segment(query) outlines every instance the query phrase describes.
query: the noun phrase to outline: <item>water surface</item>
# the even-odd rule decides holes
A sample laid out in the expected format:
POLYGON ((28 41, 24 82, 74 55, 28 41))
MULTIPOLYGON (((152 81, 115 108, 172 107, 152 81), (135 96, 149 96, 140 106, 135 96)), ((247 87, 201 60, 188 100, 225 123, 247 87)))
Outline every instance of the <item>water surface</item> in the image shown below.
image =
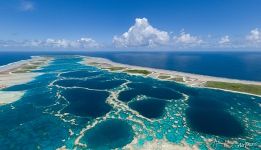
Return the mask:
POLYGON ((203 88, 195 88, 169 81, 161 81, 147 77, 130 75, 123 73, 111 72, 94 67, 81 64, 82 57, 72 56, 64 56, 56 55, 52 63, 48 66, 36 71, 42 74, 29 83, 18 85, 3 89, 3 91, 26 91, 24 96, 19 100, 11 104, 0 106, 0 142, 1 150, 10 149, 55 149, 63 147, 70 149, 76 148, 81 149, 106 149, 130 147, 137 149, 142 148, 144 144, 157 141, 166 142, 174 145, 184 143, 191 148, 194 144, 200 149, 206 149, 210 147, 214 149, 244 149, 243 145, 248 143, 248 148, 257 149, 260 144, 261 121, 260 114, 261 99, 258 97, 247 95, 203 88))
POLYGON ((261 52, 141 52, 143 51, 137 52, 82 52, 72 51, 50 52, 46 52, 0 52, 0 65, 3 65, 20 60, 28 59, 33 55, 84 55, 100 57, 106 58, 119 63, 162 69, 178 71, 197 74, 236 79, 256 81, 261 81, 261 52))

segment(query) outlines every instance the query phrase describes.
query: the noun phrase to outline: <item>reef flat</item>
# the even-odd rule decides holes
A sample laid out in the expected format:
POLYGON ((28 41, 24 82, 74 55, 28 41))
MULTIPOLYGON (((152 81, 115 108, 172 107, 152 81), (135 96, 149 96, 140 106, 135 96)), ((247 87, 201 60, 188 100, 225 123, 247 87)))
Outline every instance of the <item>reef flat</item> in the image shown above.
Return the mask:
MULTIPOLYGON (((37 70, 38 76, 29 82, 3 88, 2 91, 13 92, 25 91, 23 95, 19 100, 12 103, 0 106, 0 141, 1 149, 83 149, 206 149, 260 149, 261 118, 260 114, 261 98, 256 96, 213 89, 193 87, 168 80, 161 80, 148 75, 118 71, 112 71, 99 67, 100 63, 95 62, 89 63, 93 59, 82 56, 53 56, 52 61, 37 70)), ((108 67, 117 67, 107 63, 102 65, 108 67)))

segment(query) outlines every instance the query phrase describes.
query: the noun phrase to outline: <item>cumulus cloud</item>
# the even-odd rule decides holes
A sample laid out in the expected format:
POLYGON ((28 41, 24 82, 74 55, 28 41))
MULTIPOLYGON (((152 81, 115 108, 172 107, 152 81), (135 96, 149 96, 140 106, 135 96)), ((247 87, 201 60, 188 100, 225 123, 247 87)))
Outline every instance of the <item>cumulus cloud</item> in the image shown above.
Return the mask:
POLYGON ((226 35, 222 37, 221 38, 218 43, 221 44, 226 44, 230 43, 230 37, 227 35, 226 35))
POLYGON ((246 39, 251 42, 256 43, 260 43, 261 41, 261 32, 258 28, 254 28, 256 29, 251 30, 249 34, 249 35, 246 36, 246 39))
POLYGON ((183 32, 185 31, 183 29, 180 34, 181 35, 175 36, 173 37, 175 38, 173 38, 175 42, 175 43, 187 45, 198 45, 202 43, 204 41, 202 40, 198 37, 196 36, 192 36, 191 34, 183 32))
POLYGON ((35 8, 35 6, 33 2, 29 1, 22 0, 24 1, 21 2, 21 6, 20 7, 21 11, 33 11, 35 8))
POLYGON ((53 48, 76 49, 82 49, 93 48, 97 48, 101 46, 94 40, 90 38, 82 38, 78 40, 54 39, 38 40, 31 40, 15 41, 11 40, 5 41, 0 41, 0 47, 23 47, 40 48, 53 48))
POLYGON ((135 23, 134 25, 130 27, 128 31, 119 36, 114 36, 113 38, 113 42, 116 47, 155 47, 155 46, 167 44, 169 40, 169 34, 166 32, 153 27, 148 21, 148 19, 144 18, 137 18, 135 19, 135 23))

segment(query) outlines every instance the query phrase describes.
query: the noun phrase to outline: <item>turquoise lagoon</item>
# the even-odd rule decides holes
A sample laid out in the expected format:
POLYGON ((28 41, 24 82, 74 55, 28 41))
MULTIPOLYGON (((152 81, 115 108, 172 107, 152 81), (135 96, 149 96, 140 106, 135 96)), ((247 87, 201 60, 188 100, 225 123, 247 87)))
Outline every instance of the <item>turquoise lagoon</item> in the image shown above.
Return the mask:
POLYGON ((0 106, 0 144, 1 150, 10 149, 54 149, 63 147, 69 149, 108 149, 132 147, 138 149, 149 143, 160 141, 175 145, 181 145, 190 147, 194 146, 200 149, 243 149, 247 148, 252 149, 259 149, 261 142, 261 116, 261 100, 259 97, 204 88, 195 88, 168 81, 162 81, 146 77, 130 75, 123 73, 111 72, 94 67, 82 64, 83 58, 79 56, 55 56, 51 64, 35 72, 44 73, 29 83, 18 85, 4 89, 2 91, 26 91, 25 95, 19 100, 14 103, 8 105, 0 106))

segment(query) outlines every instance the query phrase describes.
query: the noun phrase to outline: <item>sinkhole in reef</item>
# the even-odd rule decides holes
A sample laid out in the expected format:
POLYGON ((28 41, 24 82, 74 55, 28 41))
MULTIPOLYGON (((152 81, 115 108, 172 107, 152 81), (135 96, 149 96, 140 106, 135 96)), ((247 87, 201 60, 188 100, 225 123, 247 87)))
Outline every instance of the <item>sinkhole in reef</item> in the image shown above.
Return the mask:
POLYGON ((136 101, 129 103, 130 108, 135 110, 137 111, 143 116, 147 118, 153 119, 154 118, 160 118, 164 114, 165 106, 167 102, 168 101, 152 98, 147 98, 149 99, 136 101))
POLYGON ((62 92, 62 95, 71 103, 62 111, 67 112, 78 116, 89 117, 94 118, 102 116, 109 112, 111 110, 111 106, 106 103, 105 102, 107 98, 109 95, 109 93, 105 91, 100 91, 90 90, 79 88, 75 88, 73 89, 67 89, 62 92))
POLYGON ((188 122, 189 127, 198 132, 199 132, 221 136, 230 137, 237 137, 243 134, 244 133, 244 129, 242 125, 231 115, 227 112, 220 110, 211 109, 207 109, 193 108, 191 107, 186 110, 186 118, 188 122))
POLYGON ((169 99, 167 100, 174 99, 180 99, 182 96, 183 95, 175 91, 168 88, 160 87, 153 87, 146 85, 148 84, 136 83, 131 83, 127 85, 129 86, 128 87, 132 88, 131 89, 123 91, 119 94, 119 100, 124 101, 122 102, 127 102, 131 100, 137 96, 140 95, 145 95, 147 96, 156 98, 161 99, 169 99))
POLYGON ((132 141, 134 137, 134 135, 132 127, 125 121, 117 119, 111 119, 100 123, 95 126, 86 132, 82 140, 87 143, 88 148, 95 149, 110 149, 122 147, 126 145, 132 141))
POLYGON ((82 70, 78 70, 80 71, 75 71, 63 73, 60 75, 61 77, 74 78, 82 78, 96 76, 102 73, 97 71, 82 70))
POLYGON ((210 98, 206 96, 191 96, 188 101, 189 106, 195 108, 209 109, 213 109, 224 110, 228 108, 228 104, 225 103, 217 99, 212 97, 213 98, 210 98))

